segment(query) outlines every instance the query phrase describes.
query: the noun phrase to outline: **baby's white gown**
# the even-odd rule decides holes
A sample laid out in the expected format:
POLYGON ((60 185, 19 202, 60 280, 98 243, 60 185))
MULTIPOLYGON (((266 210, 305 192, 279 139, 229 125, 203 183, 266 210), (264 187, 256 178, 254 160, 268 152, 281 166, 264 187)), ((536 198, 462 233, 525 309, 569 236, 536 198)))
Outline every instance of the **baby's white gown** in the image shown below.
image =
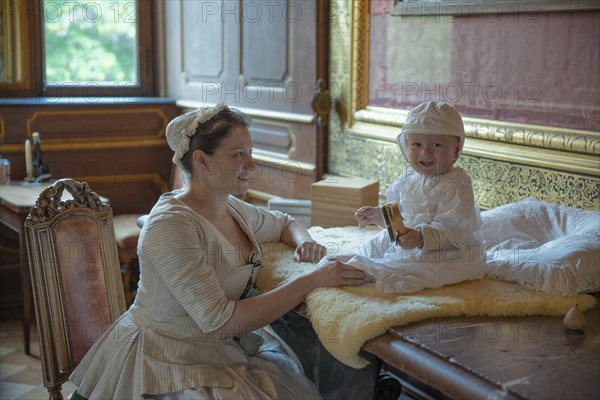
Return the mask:
POLYGON ((396 201, 399 205, 405 226, 421 231, 424 237, 425 245, 420 249, 405 250, 391 241, 385 229, 359 247, 355 255, 338 257, 342 261, 359 268, 373 276, 378 290, 385 292, 408 293, 482 277, 485 272, 485 254, 481 244, 481 220, 479 211, 474 202, 471 180, 466 171, 459 167, 453 167, 445 173, 434 177, 424 177, 409 167, 386 191, 387 201, 396 201))

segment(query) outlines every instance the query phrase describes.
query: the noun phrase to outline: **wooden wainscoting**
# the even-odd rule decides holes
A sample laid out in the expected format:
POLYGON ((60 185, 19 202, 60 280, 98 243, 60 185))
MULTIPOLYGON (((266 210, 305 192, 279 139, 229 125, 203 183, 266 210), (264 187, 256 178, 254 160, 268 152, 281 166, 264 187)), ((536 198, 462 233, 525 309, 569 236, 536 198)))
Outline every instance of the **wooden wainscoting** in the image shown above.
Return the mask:
POLYGON ((88 182, 91 188, 110 200, 114 214, 133 213, 145 213, 149 211, 161 193, 167 190, 171 172, 171 153, 164 135, 168 122, 181 112, 170 99, 153 98, 143 99, 137 98, 127 102, 117 101, 87 101, 83 99, 67 99, 59 102, 37 99, 4 99, 0 119, 0 154, 11 161, 13 182, 21 180, 25 177, 24 144, 26 139, 32 140, 32 132, 40 132, 44 157, 48 161, 53 178, 71 178, 88 182))

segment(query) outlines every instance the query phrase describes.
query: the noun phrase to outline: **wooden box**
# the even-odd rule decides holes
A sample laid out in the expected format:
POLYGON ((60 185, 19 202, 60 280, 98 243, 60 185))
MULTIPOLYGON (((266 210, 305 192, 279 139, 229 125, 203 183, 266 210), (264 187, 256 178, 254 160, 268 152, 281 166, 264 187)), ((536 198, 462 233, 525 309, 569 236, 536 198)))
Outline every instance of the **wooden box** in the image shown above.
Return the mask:
POLYGON ((350 226, 358 225, 353 214, 362 206, 378 206, 378 200, 379 182, 375 180, 371 180, 360 178, 353 178, 334 176, 329 176, 318 182, 312 184, 311 191, 311 225, 325 227, 350 226))

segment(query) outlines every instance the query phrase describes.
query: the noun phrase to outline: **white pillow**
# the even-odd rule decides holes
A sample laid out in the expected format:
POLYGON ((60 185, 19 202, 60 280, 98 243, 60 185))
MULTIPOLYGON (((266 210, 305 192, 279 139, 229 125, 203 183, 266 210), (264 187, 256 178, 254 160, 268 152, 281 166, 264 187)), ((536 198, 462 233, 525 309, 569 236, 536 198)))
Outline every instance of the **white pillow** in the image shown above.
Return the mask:
POLYGON ((482 233, 488 259, 487 276, 516 282, 528 288, 553 294, 568 295, 584 292, 595 292, 600 290, 600 211, 581 210, 552 203, 540 202, 534 199, 527 199, 518 203, 508 204, 482 213, 482 233))

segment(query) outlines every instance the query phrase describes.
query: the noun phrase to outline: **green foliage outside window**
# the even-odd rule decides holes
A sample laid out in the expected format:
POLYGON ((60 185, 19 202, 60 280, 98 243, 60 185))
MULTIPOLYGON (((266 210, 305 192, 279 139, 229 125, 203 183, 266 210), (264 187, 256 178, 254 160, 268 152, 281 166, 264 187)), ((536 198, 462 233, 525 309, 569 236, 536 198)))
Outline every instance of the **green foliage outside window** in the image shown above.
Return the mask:
POLYGON ((44 0, 43 7, 44 47, 46 82, 138 82, 137 69, 137 14, 135 1, 122 1, 100 0, 93 1, 53 0, 44 0))

